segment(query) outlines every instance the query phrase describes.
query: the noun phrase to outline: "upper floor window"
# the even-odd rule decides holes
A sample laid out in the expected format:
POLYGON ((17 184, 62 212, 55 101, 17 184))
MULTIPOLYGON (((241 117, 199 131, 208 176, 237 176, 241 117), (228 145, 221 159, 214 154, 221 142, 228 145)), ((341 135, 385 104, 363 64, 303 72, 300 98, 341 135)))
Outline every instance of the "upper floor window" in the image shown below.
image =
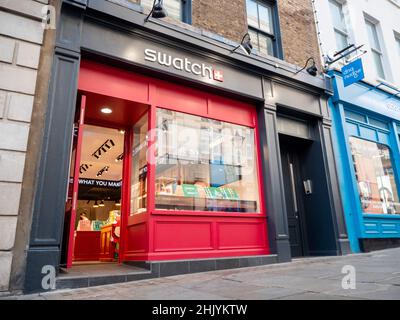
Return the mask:
POLYGON ((344 48, 345 48, 349 45, 347 28, 346 26, 344 14, 343 9, 343 5, 337 1, 335 0, 329 0, 330 9, 332 17, 334 29, 336 44, 336 48, 338 52, 344 48))
MULTIPOLYGON (((191 23, 191 0, 163 0, 163 4, 167 12, 169 17, 187 23, 191 23)), ((147 9, 147 10, 151 10, 154 4, 154 0, 140 0, 141 5, 147 9)))
POLYGON ((371 21, 367 19, 365 20, 367 29, 369 43, 370 45, 372 57, 375 65, 378 77, 385 79, 385 75, 383 61, 383 54, 377 30, 377 25, 371 21))
POLYGON ((274 1, 266 1, 246 0, 247 14, 247 20, 249 29, 249 33, 252 43, 259 53, 261 55, 265 56, 270 55, 275 56, 279 56, 279 53, 277 41, 277 33, 275 19, 276 21, 275 14, 276 7, 274 1))

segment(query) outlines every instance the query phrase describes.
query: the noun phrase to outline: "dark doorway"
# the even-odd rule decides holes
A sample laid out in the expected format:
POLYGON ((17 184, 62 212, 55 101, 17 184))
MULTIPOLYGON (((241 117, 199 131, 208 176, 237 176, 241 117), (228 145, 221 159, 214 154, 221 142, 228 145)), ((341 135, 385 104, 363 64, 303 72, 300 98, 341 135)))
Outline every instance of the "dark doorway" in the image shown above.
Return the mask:
POLYGON ((288 225, 288 231, 292 257, 338 255, 338 250, 335 234, 334 212, 332 206, 329 189, 328 179, 321 141, 320 127, 318 121, 310 121, 300 125, 296 123, 281 122, 279 135, 282 169, 288 225))
POLYGON ((304 191, 302 171, 303 171, 301 159, 303 150, 307 148, 308 142, 300 139, 290 138, 281 135, 280 142, 280 146, 285 195, 287 214, 291 252, 292 256, 296 257, 308 255, 307 245, 307 241, 306 237, 307 233, 305 221, 305 211, 303 197, 304 191))

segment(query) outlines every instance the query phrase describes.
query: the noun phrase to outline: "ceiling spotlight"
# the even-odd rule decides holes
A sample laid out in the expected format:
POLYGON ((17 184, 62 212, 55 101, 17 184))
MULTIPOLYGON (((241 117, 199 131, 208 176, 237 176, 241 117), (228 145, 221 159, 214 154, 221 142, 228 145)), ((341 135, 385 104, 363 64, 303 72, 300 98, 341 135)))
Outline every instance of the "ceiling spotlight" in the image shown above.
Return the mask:
POLYGON ((125 135, 125 130, 121 129, 120 131, 119 129, 119 133, 123 135, 124 133, 125 135))
POLYGON ((99 205, 99 207, 104 207, 105 205, 103 200, 102 200, 99 205))
POLYGON ((113 112, 111 108, 105 107, 101 109, 101 112, 104 114, 111 114, 113 112))
POLYGON ((121 202, 119 199, 115 204, 115 206, 120 207, 121 206, 121 202))
POLYGON ((163 6, 163 0, 154 0, 153 6, 152 9, 149 14, 145 19, 145 23, 146 22, 149 20, 150 16, 158 19, 167 17, 167 12, 163 6))
POLYGON ((93 206, 93 208, 98 208, 99 206, 97 200, 96 200, 93 206))
POLYGON ((242 48, 243 51, 248 55, 250 55, 252 51, 253 47, 249 33, 246 33, 242 39, 241 43, 235 48, 231 51, 231 53, 235 52, 237 49, 242 48))

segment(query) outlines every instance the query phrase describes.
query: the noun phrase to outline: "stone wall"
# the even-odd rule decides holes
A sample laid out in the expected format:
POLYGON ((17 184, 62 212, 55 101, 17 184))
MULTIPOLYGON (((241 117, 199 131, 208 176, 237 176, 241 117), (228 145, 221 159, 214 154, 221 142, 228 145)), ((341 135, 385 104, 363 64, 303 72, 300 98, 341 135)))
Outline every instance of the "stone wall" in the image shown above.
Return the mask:
POLYGON ((0 291, 8 291, 17 223, 19 212, 22 182, 23 178, 30 124, 35 94, 40 55, 44 32, 42 25, 42 7, 49 2, 45 0, 0 0, 0 133, 0 264, 0 291))

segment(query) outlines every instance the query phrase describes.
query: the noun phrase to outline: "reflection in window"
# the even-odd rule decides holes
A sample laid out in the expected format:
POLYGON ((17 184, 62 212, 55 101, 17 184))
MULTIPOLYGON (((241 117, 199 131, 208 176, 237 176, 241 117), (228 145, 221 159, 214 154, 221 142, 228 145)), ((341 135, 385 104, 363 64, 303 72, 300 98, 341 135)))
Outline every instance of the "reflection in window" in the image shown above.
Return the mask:
POLYGON ((246 127, 209 119, 161 109, 157 110, 157 147, 156 178, 156 208, 167 210, 221 211, 230 212, 260 212, 259 197, 259 189, 256 166, 256 156, 254 134, 254 130, 246 127))
POLYGON ((350 137, 350 143, 356 176, 358 184, 362 208, 364 213, 379 214, 400 214, 400 205, 396 182, 390 154, 390 150, 387 146, 353 137, 350 137))
POLYGON ((146 211, 147 205, 147 138, 148 126, 147 113, 133 126, 133 137, 132 160, 131 193, 131 214, 140 213, 146 211))

